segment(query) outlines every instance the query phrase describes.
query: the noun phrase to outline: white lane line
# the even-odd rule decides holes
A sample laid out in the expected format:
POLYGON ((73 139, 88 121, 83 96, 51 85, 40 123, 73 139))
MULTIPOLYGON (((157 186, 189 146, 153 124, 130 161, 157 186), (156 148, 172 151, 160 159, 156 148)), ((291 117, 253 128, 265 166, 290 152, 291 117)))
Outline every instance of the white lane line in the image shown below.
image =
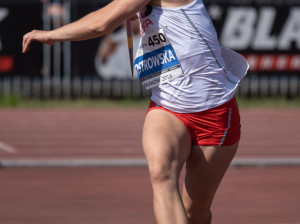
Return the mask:
POLYGON ((0 141, 0 150, 2 150, 9 153, 16 153, 17 152, 16 148, 15 148, 12 146, 0 141))
POLYGON ((15 159, 11 160, 7 159, 3 159, 5 160, 0 160, 0 167, 122 167, 131 166, 135 167, 140 166, 147 166, 147 163, 145 159, 15 159))
MULTIPOLYGON (((130 166, 135 167, 142 166, 147 166, 147 161, 144 159, 11 159, 13 160, 7 159, 0 160, 0 167, 43 167, 123 167, 130 166)), ((231 163, 231 167, 259 167, 282 166, 300 166, 300 158, 287 158, 283 159, 279 158, 237 158, 231 163)))
POLYGON ((237 167, 242 166, 244 167, 249 166, 259 167, 278 166, 300 166, 300 157, 291 157, 287 158, 239 158, 233 159, 233 160, 230 166, 233 167, 237 167))

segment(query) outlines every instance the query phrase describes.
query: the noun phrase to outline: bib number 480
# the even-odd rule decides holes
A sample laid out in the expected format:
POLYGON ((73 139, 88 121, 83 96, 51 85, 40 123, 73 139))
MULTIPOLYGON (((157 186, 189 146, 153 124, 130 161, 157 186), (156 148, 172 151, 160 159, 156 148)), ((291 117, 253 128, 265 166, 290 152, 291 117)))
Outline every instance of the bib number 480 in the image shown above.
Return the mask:
POLYGON ((163 33, 158 33, 160 34, 154 35, 149 37, 148 41, 148 45, 151 46, 159 45, 162 42, 166 42, 166 38, 163 33))

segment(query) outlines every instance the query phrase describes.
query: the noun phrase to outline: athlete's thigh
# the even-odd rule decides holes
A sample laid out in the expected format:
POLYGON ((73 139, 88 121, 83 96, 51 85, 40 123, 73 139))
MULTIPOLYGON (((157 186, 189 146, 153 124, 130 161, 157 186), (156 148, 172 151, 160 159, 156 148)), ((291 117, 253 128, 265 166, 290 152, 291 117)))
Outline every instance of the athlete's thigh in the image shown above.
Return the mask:
POLYGON ((146 117, 144 125, 143 132, 142 140, 144 152, 148 162, 149 166, 161 165, 163 164, 168 166, 172 163, 180 169, 189 156, 191 149, 191 140, 189 132, 184 124, 174 115, 169 112, 163 110, 157 109, 149 111, 146 117))
POLYGON ((191 215, 195 214, 202 210, 209 210, 213 199, 217 189, 237 150, 238 143, 231 146, 216 147, 212 146, 207 146, 193 147, 191 154, 186 164, 186 174, 183 192, 183 199, 187 212, 191 215))

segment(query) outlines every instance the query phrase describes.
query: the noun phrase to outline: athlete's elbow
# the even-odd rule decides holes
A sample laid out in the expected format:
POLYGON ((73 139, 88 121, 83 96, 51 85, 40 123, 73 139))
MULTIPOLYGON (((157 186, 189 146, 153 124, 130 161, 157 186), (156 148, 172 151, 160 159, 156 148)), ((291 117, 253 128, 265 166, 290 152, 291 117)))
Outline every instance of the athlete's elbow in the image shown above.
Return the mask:
POLYGON ((107 33, 108 32, 107 29, 108 31, 108 26, 104 25, 106 24, 92 23, 94 24, 91 24, 87 27, 88 33, 92 34, 90 35, 101 36, 107 33))

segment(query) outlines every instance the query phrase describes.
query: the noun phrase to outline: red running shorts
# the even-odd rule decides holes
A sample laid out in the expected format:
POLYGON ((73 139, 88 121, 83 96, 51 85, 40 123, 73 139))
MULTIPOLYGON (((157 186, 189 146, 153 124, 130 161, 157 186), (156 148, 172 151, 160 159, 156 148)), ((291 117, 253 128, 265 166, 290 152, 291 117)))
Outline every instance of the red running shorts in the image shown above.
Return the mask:
POLYGON ((148 112, 152 110, 159 109, 167 111, 173 114, 183 122, 189 131, 192 139, 192 146, 229 146, 235 144, 240 138, 241 131, 240 118, 238 105, 234 96, 231 100, 222 105, 204 111, 192 113, 176 113, 156 104, 155 102, 151 101, 150 102, 149 108, 148 112))

